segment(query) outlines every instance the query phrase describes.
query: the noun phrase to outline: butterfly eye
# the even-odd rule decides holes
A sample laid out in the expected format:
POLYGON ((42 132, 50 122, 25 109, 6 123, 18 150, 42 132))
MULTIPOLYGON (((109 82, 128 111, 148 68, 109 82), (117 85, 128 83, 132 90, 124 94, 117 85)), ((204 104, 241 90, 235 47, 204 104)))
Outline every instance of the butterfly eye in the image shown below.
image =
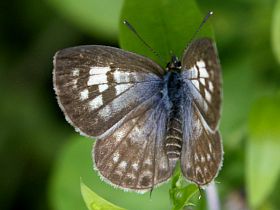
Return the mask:
POLYGON ((179 58, 173 55, 171 58, 171 62, 168 63, 166 67, 167 71, 178 70, 181 68, 181 62, 177 59, 179 58))

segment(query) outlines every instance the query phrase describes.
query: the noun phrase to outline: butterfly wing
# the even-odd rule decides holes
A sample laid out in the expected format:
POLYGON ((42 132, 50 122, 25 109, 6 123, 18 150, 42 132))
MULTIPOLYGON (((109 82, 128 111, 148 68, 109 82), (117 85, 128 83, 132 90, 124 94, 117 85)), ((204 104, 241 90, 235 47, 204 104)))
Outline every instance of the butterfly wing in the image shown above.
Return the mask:
POLYGON ((128 52, 116 48, 104 46, 93 46, 82 46, 65 49, 58 52, 54 58, 54 62, 53 81, 59 104, 65 115, 67 120, 82 134, 88 136, 101 138, 107 136, 124 123, 127 119, 131 117, 148 101, 161 90, 162 84, 162 76, 163 72, 162 68, 152 61, 147 58, 128 52))
POLYGON ((167 180, 172 174, 175 164, 174 160, 168 160, 165 150, 164 141, 166 134, 166 125, 168 113, 164 106, 164 99, 162 99, 161 94, 157 94, 151 102, 151 108, 135 116, 129 120, 116 130, 112 135, 105 139, 96 142, 93 153, 94 155, 95 164, 102 177, 110 183, 116 186, 124 189, 128 189, 139 192, 144 192, 167 180))
POLYGON ((189 180, 196 183, 201 186, 206 185, 212 181, 216 176, 221 166, 223 153, 222 148, 220 135, 217 129, 218 123, 220 117, 221 95, 221 70, 215 47, 210 39, 200 39, 191 43, 191 44, 184 54, 182 61, 182 73, 184 84, 184 92, 186 96, 183 109, 184 115, 184 133, 181 157, 181 166, 184 176, 189 180))
POLYGON ((169 161, 164 151, 164 141, 166 133, 167 111, 165 104, 167 99, 163 97, 162 91, 164 83, 162 79, 163 69, 150 60, 141 56, 115 48, 102 46, 83 46, 63 50, 57 53, 54 59, 54 84, 59 103, 69 122, 83 134, 91 137, 96 136, 100 139, 95 143, 93 155, 95 165, 102 177, 110 183, 121 188, 137 191, 146 191, 163 182, 171 176, 175 163, 169 161))

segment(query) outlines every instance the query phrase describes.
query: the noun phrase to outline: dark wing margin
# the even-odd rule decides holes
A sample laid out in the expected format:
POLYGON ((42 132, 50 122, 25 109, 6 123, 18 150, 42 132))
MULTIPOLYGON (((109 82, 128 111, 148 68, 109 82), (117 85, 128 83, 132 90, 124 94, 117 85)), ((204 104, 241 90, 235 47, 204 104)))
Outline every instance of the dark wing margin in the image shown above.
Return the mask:
POLYGON ((150 102, 150 109, 140 112, 131 119, 127 121, 112 134, 105 139, 100 140, 96 142, 93 153, 95 165, 102 178, 109 183, 122 189, 135 191, 141 193, 148 191, 160 184, 167 181, 171 176, 176 163, 171 160, 169 160, 166 154, 164 142, 166 134, 166 127, 168 112, 165 108, 160 94, 156 94, 150 102))
POLYGON ((191 92, 194 102, 201 113, 210 127, 214 130, 217 128, 220 117, 221 99, 221 69, 215 45, 212 40, 207 38, 202 38, 204 39, 199 39, 190 44, 190 45, 184 54, 182 61, 182 74, 185 84, 186 82, 191 90, 191 92))
POLYGON ((91 46, 80 46, 62 50, 56 53, 54 60, 53 83, 59 104, 65 115, 67 120, 82 134, 87 136, 101 138, 111 133, 118 127, 137 112, 136 110, 157 93, 161 90, 162 82, 163 69, 154 62, 149 59, 139 55, 121 50, 121 49, 110 47, 93 45, 91 46))
POLYGON ((192 42, 184 54, 182 61, 182 73, 184 84, 184 92, 186 95, 183 108, 184 117, 183 134, 183 144, 181 154, 181 168, 184 176, 190 181, 202 186, 209 184, 217 175, 222 165, 223 151, 220 134, 217 128, 220 117, 221 97, 221 69, 215 45, 211 39, 203 38, 192 42))

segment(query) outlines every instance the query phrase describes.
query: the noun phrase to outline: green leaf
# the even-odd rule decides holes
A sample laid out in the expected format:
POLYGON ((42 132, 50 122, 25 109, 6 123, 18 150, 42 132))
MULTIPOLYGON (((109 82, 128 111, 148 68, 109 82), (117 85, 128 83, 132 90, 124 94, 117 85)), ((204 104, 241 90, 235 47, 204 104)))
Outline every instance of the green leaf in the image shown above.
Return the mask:
POLYGON ((73 0, 45 0, 48 2, 60 13, 71 21, 76 24, 84 30, 90 33, 103 39, 116 39, 118 32, 118 25, 119 17, 123 0, 83 0, 79 1, 73 0))
POLYGON ((246 155, 246 170, 247 188, 249 196, 249 201, 252 208, 257 208, 266 200, 268 195, 273 192, 280 170, 280 130, 280 95, 270 97, 265 97, 255 102, 250 114, 249 123, 249 138, 246 155))
POLYGON ((68 145, 66 145, 61 153, 58 157, 54 168, 50 186, 49 194, 51 205, 53 210, 65 210, 74 209, 83 210, 87 209, 83 201, 80 191, 80 177, 82 177, 84 182, 97 194, 102 198, 126 209, 134 209, 137 207, 141 206, 141 209, 149 210, 162 209, 170 209, 169 195, 168 195, 170 184, 165 184, 153 190, 151 198, 149 193, 142 194, 127 192, 113 187, 101 179, 97 172, 93 169, 92 150, 93 140, 84 137, 80 137, 77 133, 74 138, 70 139, 68 145))
POLYGON ((174 205, 172 209, 173 210, 180 210, 184 208, 185 206, 189 206, 193 205, 190 201, 190 200, 198 191, 198 189, 196 185, 192 184, 189 185, 181 189, 176 190, 176 192, 174 194, 174 205))
POLYGON ((198 191, 198 187, 194 184, 187 183, 181 173, 180 169, 177 168, 177 169, 172 178, 171 184, 171 188, 169 192, 170 198, 171 201, 173 205, 172 210, 180 210, 187 206, 193 205, 190 201, 193 197, 198 191))
POLYGON ((107 209, 114 210, 125 210, 125 209, 118 207, 102 198, 95 193, 88 187, 82 182, 82 179, 80 184, 81 186, 81 192, 84 200, 89 210, 109 210, 107 209))
MULTIPOLYGON (((121 16, 121 20, 126 20, 131 23, 143 39, 156 51, 162 56, 165 62, 161 62, 149 49, 123 24, 120 25, 120 42, 121 48, 141 54, 151 58, 165 67, 171 56, 170 52, 180 57, 187 44, 191 41, 191 38, 199 26, 203 18, 194 0, 147 0, 137 1, 125 0, 121 16)), ((209 21, 203 27, 201 31, 196 38, 201 37, 213 37, 209 21)))
POLYGON ((272 26, 272 47, 276 58, 280 65, 280 0, 278 0, 275 5, 273 13, 272 26))

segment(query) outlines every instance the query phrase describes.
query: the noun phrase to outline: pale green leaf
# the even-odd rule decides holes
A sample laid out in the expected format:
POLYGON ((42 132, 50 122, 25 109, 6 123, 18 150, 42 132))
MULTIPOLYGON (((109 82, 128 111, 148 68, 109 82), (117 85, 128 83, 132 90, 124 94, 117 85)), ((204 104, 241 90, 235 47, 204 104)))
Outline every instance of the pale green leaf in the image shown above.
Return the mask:
POLYGON ((124 209, 119 207, 107 201, 95 193, 81 181, 81 192, 84 200, 88 209, 91 210, 109 210, 107 209, 114 210, 126 210, 124 209))

